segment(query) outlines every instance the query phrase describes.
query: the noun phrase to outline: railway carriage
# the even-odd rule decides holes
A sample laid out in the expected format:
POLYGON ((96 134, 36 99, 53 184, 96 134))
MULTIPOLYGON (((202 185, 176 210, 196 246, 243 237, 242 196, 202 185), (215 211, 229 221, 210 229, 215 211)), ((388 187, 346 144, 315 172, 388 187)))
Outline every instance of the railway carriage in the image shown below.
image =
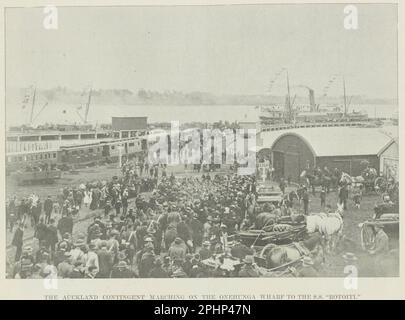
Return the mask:
POLYGON ((147 148, 146 139, 138 138, 129 138, 125 139, 107 140, 77 145, 62 146, 58 149, 39 150, 8 153, 6 157, 6 169, 7 173, 19 170, 24 170, 30 167, 45 166, 49 168, 56 167, 65 170, 72 168, 78 168, 84 166, 95 165, 104 163, 117 161, 121 155, 122 159, 135 157, 137 155, 146 152, 147 148))

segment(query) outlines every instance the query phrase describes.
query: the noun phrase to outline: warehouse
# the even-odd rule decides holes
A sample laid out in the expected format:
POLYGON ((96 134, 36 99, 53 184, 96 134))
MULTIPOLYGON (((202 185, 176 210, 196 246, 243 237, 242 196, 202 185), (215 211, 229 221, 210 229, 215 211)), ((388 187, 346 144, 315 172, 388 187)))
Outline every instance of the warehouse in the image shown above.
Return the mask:
MULTIPOLYGON (((362 160, 367 160, 371 166, 380 171, 380 158, 384 157, 385 153, 393 154, 398 146, 393 138, 378 128, 368 128, 336 127, 330 128, 327 127, 323 128, 310 128, 292 129, 277 136, 272 142, 271 147, 272 161, 276 176, 289 178, 294 181, 298 180, 301 173, 304 169, 318 166, 322 168, 326 166, 330 169, 337 168, 353 176, 360 175, 363 168, 361 164, 362 160)), ((263 147, 270 147, 264 140, 263 147)))
POLYGON ((145 133, 147 130, 147 117, 112 117, 112 129, 114 133, 114 138, 121 138, 136 137, 140 133, 145 133))

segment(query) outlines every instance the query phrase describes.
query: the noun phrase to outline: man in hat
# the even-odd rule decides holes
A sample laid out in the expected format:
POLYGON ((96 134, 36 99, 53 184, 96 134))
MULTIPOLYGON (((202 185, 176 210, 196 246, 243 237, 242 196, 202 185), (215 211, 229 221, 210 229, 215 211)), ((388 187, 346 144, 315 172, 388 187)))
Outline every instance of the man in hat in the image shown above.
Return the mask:
POLYGON ((57 251, 62 244, 65 246, 66 251, 70 251, 72 249, 71 236, 69 233, 64 233, 66 234, 63 234, 62 240, 57 243, 56 247, 57 251))
POLYGON ((129 189, 125 188, 122 193, 121 198, 122 210, 122 214, 125 216, 127 214, 128 206, 128 201, 129 195, 128 190, 129 189))
POLYGON ((374 226, 375 236, 375 245, 373 249, 368 252, 371 254, 377 256, 383 256, 388 253, 389 249, 389 239, 387 235, 384 231, 382 225, 376 225, 374 226))
POLYGON ((182 219, 177 225, 177 234, 186 244, 189 248, 191 251, 192 249, 192 244, 191 240, 192 240, 189 228, 186 223, 184 219, 182 219))
POLYGON ((90 224, 87 230, 87 234, 88 240, 87 238, 87 243, 91 243, 89 242, 94 238, 92 238, 94 233, 98 233, 100 232, 103 234, 105 234, 106 227, 104 223, 101 220, 100 216, 96 216, 94 219, 94 222, 90 224))
POLYGON ((62 278, 69 278, 71 273, 73 270, 73 266, 70 261, 71 255, 69 252, 65 252, 63 257, 63 261, 58 264, 57 267, 58 272, 58 276, 62 278))
POLYGON ((220 243, 224 252, 228 249, 228 237, 227 226, 225 224, 221 224, 220 227, 220 243))
POLYGON ((97 253, 99 264, 99 269, 98 278, 109 278, 113 265, 114 261, 114 256, 112 252, 108 250, 107 245, 107 243, 104 239, 100 244, 100 250, 97 251, 97 253))
POLYGON ((203 228, 204 235, 204 239, 209 239, 210 235, 210 231, 212 226, 212 220, 213 220, 212 216, 208 216, 207 221, 204 223, 203 228))
POLYGON ((304 210, 304 215, 308 215, 309 203, 309 194, 306 187, 304 187, 303 190, 302 194, 302 198, 304 210))
POLYGON ((192 266, 191 270, 190 271, 190 277, 193 278, 208 277, 208 275, 206 271, 203 267, 199 260, 196 258, 195 258, 191 260, 192 266))
POLYGON ((88 246, 88 251, 86 255, 85 266, 86 270, 88 270, 90 269, 88 268, 93 266, 97 268, 97 273, 99 270, 99 265, 98 254, 97 256, 96 250, 97 248, 95 244, 91 243, 88 246))
POLYGON ((199 253, 201 260, 205 260, 210 258, 213 254, 213 253, 210 248, 211 247, 211 243, 207 240, 203 242, 203 247, 199 250, 198 254, 199 253))
POLYGON ((44 200, 44 207, 45 217, 45 221, 46 225, 50 221, 53 208, 53 204, 54 205, 50 195, 49 195, 45 201, 44 200))
POLYGON ((112 252, 114 256, 118 253, 119 249, 119 244, 118 237, 119 239, 119 234, 118 230, 114 229, 112 229, 107 236, 107 249, 111 252, 112 252))
POLYGON ((135 278, 136 276, 134 272, 130 270, 128 265, 126 261, 119 261, 113 268, 111 272, 110 278, 135 278))
POLYGON ((58 221, 57 228, 61 236, 61 237, 66 233, 72 234, 73 230, 73 218, 71 214, 67 214, 63 213, 62 216, 62 218, 58 221))
POLYGON ((58 235, 58 230, 56 226, 56 223, 54 219, 50 219, 50 225, 48 225, 47 230, 47 235, 46 239, 47 243, 47 247, 50 248, 51 253, 55 252, 55 247, 59 240, 58 235))
POLYGON ((384 231, 382 225, 375 225, 374 228, 375 233, 375 237, 374 248, 371 250, 369 250, 369 253, 374 256, 375 269, 376 275, 384 275, 386 271, 385 268, 385 263, 389 254, 389 239, 388 235, 384 231))
POLYGON ((287 185, 286 186, 286 182, 284 178, 280 178, 280 180, 279 187, 281 191, 284 195, 285 192, 285 189, 287 185))
POLYGON ((154 263, 154 267, 151 270, 148 276, 150 278, 167 278, 169 277, 168 273, 162 266, 162 261, 160 258, 156 258, 154 263))
POLYGON ((15 260, 15 261, 19 261, 22 253, 23 241, 24 227, 24 223, 20 222, 14 234, 12 242, 12 245, 16 247, 15 260))
POLYGON ((254 260, 254 256, 252 255, 247 255, 243 260, 244 264, 238 274, 239 277, 259 277, 259 273, 255 267, 254 260))
POLYGON ((325 208, 326 204, 326 190, 325 186, 322 186, 320 193, 321 208, 325 208))
POLYGON ((56 267, 57 265, 65 260, 65 256, 69 251, 67 248, 67 243, 65 242, 60 242, 56 247, 55 253, 54 253, 53 257, 53 261, 56 267))
POLYGON ((183 240, 181 238, 177 237, 171 245, 168 251, 168 253, 171 259, 174 260, 177 258, 178 259, 184 261, 185 257, 186 254, 188 250, 187 246, 183 240))
POLYGON ((79 238, 74 242, 73 243, 73 248, 70 253, 71 253, 71 260, 73 263, 77 261, 80 261, 84 263, 85 259, 85 254, 83 250, 84 245, 85 247, 85 242, 83 238, 79 238))
POLYGON ((149 274, 151 270, 154 266, 155 259, 154 248, 153 246, 148 245, 145 247, 146 251, 142 256, 139 263, 138 267, 139 273, 139 277, 144 278, 148 277, 149 274))
POLYGON ((343 205, 343 209, 346 210, 347 210, 347 203, 348 195, 349 193, 348 188, 346 184, 345 184, 340 187, 338 195, 339 197, 339 204, 343 205))
POLYGON ((165 272, 169 275, 167 276, 170 276, 172 272, 172 262, 170 258, 170 256, 164 256, 162 265, 162 269, 166 271, 165 272))
POLYGON ((39 223, 35 226, 35 230, 34 237, 40 242, 46 239, 47 227, 47 226, 44 221, 44 219, 42 216, 39 220, 39 223))
POLYGON ((147 234, 148 223, 147 221, 143 221, 140 226, 137 227, 135 233, 137 241, 137 250, 139 250, 143 248, 145 243, 144 244, 144 239, 147 234))

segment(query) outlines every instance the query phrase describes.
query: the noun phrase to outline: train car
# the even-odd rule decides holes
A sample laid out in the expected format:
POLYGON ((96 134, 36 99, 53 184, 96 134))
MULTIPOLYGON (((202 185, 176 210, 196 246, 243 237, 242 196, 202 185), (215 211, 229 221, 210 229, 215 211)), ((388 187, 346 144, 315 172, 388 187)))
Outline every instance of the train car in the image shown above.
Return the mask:
POLYGON ((53 149, 33 151, 27 151, 8 153, 6 157, 6 170, 7 174, 14 171, 46 165, 50 168, 55 167, 64 170, 68 170, 72 168, 77 168, 117 161, 120 159, 132 158, 138 155, 145 154, 147 150, 147 142, 146 138, 129 138, 125 139, 105 140, 82 144, 76 144, 68 146, 62 146, 58 149, 53 149))
POLYGON ((64 146, 60 147, 59 154, 60 152, 60 161, 57 165, 62 169, 75 168, 77 167, 90 165, 99 163, 103 159, 102 152, 102 148, 98 142, 94 143, 80 145, 64 146))
POLYGON ((57 165, 60 161, 60 157, 59 150, 55 149, 50 149, 48 150, 29 151, 15 152, 7 153, 6 158, 6 172, 7 174, 13 171, 20 170, 24 170, 28 167, 34 167, 46 164, 50 167, 57 165))
POLYGON ((84 166, 94 165, 118 161, 121 156, 121 159, 132 158, 135 156, 145 152, 147 148, 146 139, 134 138, 129 138, 127 139, 121 139, 101 141, 94 143, 70 146, 65 146, 60 148, 60 161, 59 165, 62 167, 72 167, 76 168, 84 166))

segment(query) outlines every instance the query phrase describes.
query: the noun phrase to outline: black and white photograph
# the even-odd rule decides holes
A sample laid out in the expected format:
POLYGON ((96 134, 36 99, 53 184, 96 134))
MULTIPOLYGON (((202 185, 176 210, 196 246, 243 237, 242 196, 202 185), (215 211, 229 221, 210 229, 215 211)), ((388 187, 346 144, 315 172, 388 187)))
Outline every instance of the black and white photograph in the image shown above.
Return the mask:
POLYGON ((181 278, 348 278, 396 278, 400 277, 398 43, 398 5, 394 3, 370 3, 286 4, 83 6, 71 4, 4 8, 5 108, 5 190, 5 278, 10 279, 64 279, 103 280, 106 286, 114 279, 145 278, 169 278, 174 285, 181 278))

